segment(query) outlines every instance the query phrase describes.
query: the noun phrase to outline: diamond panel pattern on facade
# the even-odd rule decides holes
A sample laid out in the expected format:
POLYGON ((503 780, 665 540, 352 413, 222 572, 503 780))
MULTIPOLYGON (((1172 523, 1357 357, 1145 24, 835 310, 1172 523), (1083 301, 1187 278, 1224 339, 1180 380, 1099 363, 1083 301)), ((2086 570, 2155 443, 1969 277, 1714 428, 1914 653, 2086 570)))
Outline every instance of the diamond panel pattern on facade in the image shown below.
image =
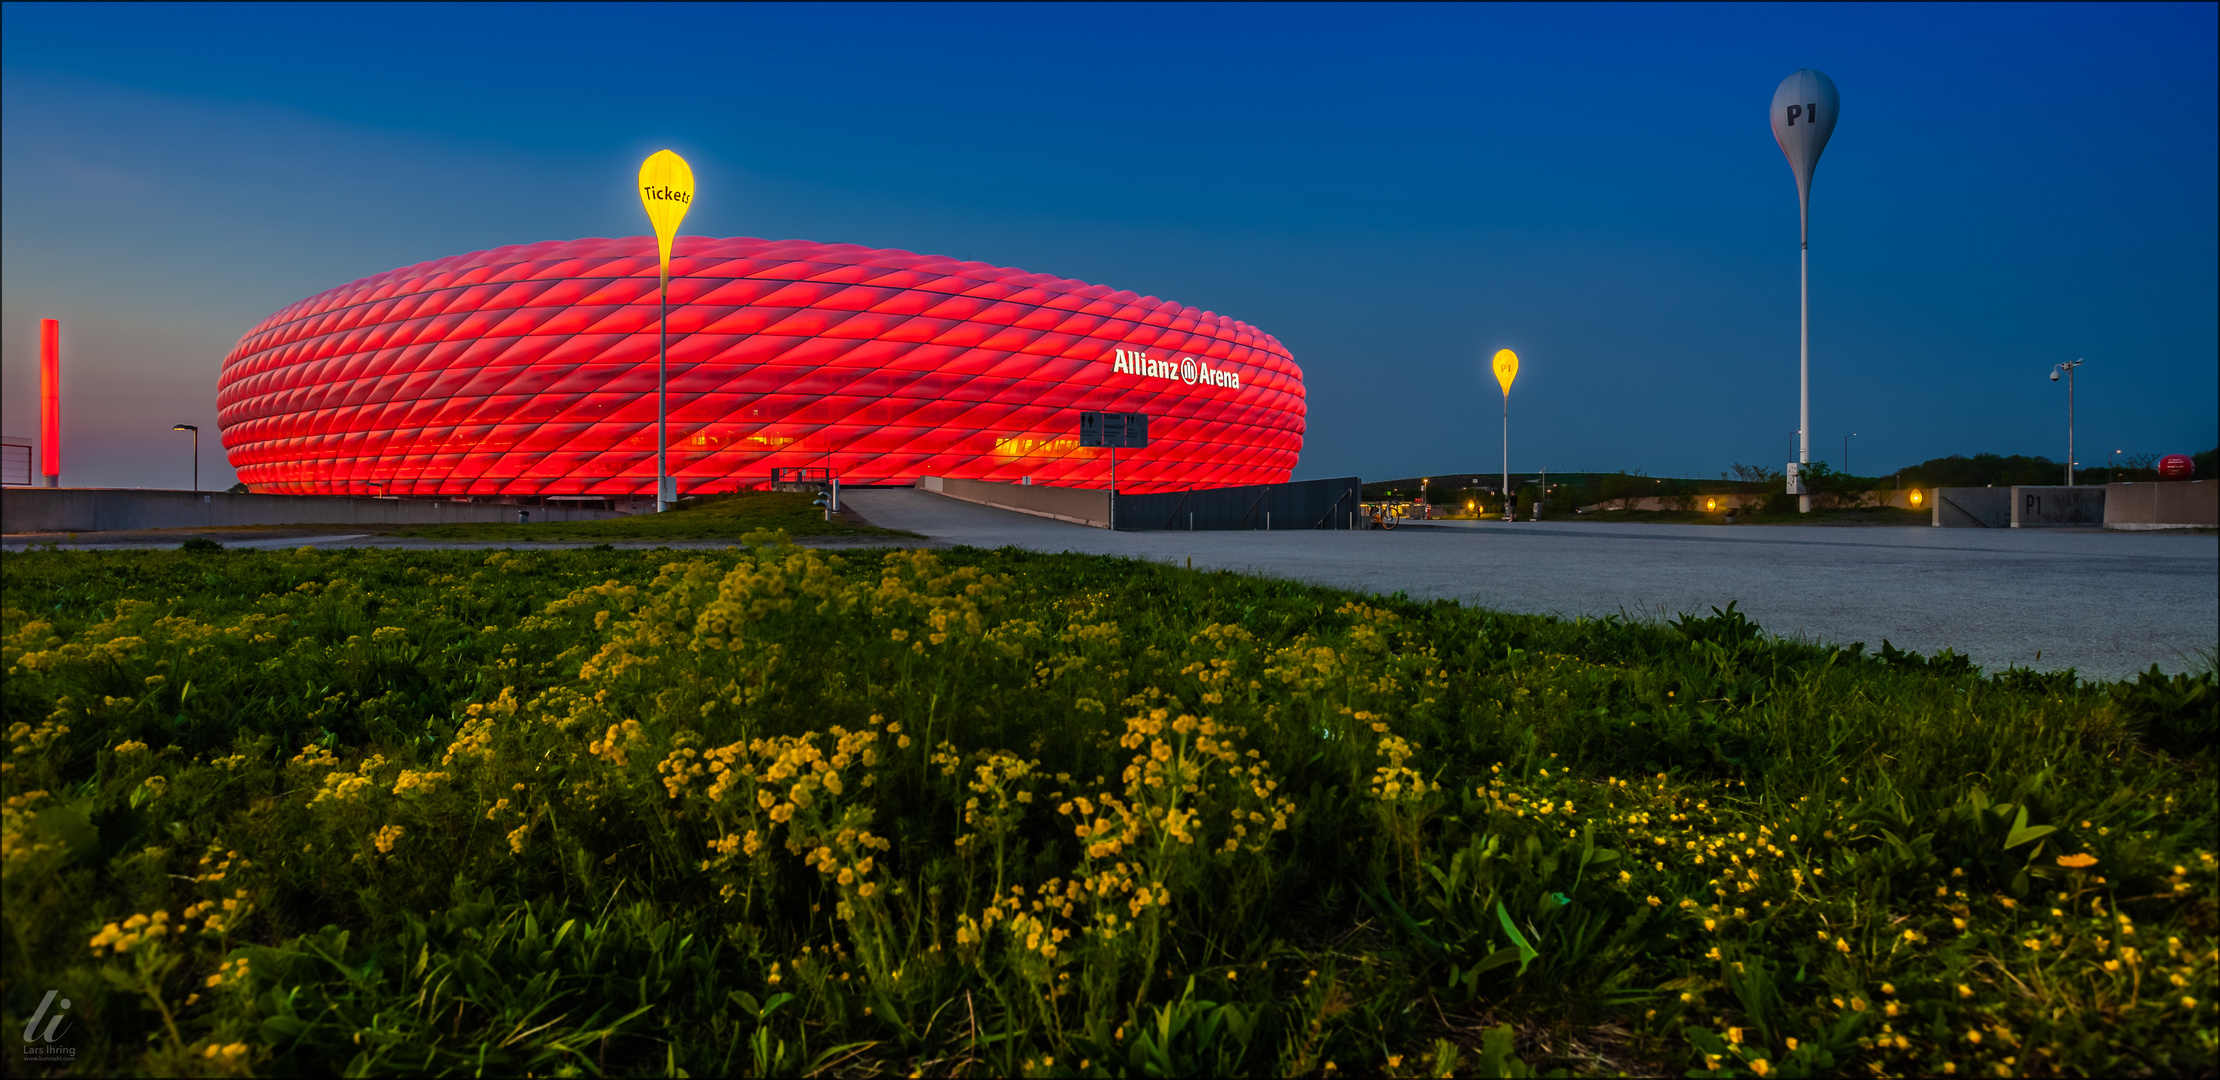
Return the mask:
MULTIPOLYGON (((1118 488, 1137 493, 1287 481, 1297 460, 1306 426, 1302 373, 1281 343, 1244 322, 1152 297, 985 264, 849 244, 678 237, 668 306, 668 459, 684 493, 725 491, 761 483, 777 468, 828 469, 849 484, 908 483, 927 475, 1096 488, 1109 486, 1109 451, 1077 446, 1078 412, 1096 410, 1149 413, 1151 446, 1117 453, 1118 488)), ((244 335, 223 362, 218 398, 222 442, 241 479, 258 492, 427 496, 652 496, 655 476, 658 265, 653 236, 525 244, 424 262, 333 288, 279 310, 244 335)))

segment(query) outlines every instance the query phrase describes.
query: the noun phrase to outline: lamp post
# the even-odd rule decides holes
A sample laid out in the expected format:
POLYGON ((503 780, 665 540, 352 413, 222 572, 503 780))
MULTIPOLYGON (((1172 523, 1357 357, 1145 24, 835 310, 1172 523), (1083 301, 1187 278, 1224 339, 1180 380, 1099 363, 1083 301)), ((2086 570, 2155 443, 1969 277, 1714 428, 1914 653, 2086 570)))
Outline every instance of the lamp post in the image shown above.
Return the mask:
POLYGON ((1509 483, 1508 458, 1508 395, 1519 368, 1519 359, 1513 350, 1506 348, 1498 351, 1492 360, 1492 369, 1503 393, 1503 474, 1504 520, 1508 522, 1515 521, 1515 495, 1509 483))
POLYGON ((2049 379, 2054 382, 2059 381, 2061 370, 2065 373, 2068 392, 2068 453, 2065 468, 2065 486, 2074 487, 2074 386, 2073 382, 2074 370, 2086 362, 2084 357, 2075 361, 2055 365, 2049 379))
POLYGON ((187 431, 192 433, 192 449, 193 465, 192 469, 193 483, 193 492, 198 493, 200 489, 198 482, 198 429, 196 425, 186 424, 173 425, 173 431, 187 431))
POLYGON ((658 360, 657 401, 656 509, 659 513, 671 509, 677 498, 676 484, 668 467, 667 395, 668 288, 673 245, 677 228, 690 206, 696 188, 689 164, 667 148, 652 155, 642 163, 637 182, 645 208, 656 233, 659 259, 658 360))
POLYGON ((1850 439, 1856 436, 1859 433, 1847 433, 1844 437, 1845 451, 1843 460, 1844 462, 1842 471, 1846 476, 1850 474, 1850 439))

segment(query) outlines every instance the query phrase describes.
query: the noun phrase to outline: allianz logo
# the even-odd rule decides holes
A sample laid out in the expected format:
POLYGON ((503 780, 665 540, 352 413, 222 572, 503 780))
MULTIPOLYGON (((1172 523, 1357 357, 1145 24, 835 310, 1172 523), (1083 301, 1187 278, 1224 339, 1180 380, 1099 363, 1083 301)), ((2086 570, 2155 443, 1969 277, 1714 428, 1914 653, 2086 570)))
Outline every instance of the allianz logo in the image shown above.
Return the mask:
POLYGON ((1114 351, 1114 373, 1194 385, 1198 383, 1239 390, 1241 384, 1239 375, 1230 369, 1214 369, 1207 363, 1198 363, 1193 357, 1184 357, 1178 363, 1148 357, 1145 351, 1118 349, 1114 351))

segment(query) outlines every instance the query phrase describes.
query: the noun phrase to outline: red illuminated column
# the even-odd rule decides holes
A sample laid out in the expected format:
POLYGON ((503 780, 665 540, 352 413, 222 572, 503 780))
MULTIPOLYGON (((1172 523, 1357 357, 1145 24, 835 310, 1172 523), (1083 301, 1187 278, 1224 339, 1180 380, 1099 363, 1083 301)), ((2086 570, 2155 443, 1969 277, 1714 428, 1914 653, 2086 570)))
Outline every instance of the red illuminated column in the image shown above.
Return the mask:
POLYGON ((54 319, 41 319, 40 420, 41 471, 47 487, 57 487, 60 467, 59 440, 59 321, 54 319))

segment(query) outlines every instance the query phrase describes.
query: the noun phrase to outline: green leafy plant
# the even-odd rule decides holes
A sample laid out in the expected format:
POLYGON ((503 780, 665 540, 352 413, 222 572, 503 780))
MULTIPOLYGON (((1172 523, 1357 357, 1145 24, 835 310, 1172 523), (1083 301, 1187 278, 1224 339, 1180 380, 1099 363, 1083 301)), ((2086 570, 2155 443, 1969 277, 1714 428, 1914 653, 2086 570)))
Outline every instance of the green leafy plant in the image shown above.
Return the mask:
POLYGON ((2114 687, 1979 673, 1962 661, 1776 640, 1729 606, 1669 624, 1532 617, 1107 558, 1003 551, 805 551, 761 532, 726 550, 37 552, 0 556, 0 706, 6 722, 0 1026, 24 1024, 46 988, 68 991, 83 1073, 1170 1073, 1963 1072, 2197 1073, 2211 1070, 2216 814, 2204 758, 2141 752, 2159 716, 2196 724, 2200 675, 2114 687))
POLYGON ((2123 714, 2146 744, 2178 756, 2211 755, 2216 742, 2220 742, 2220 688, 2210 667, 2201 672, 2164 675, 2155 664, 2132 682, 2114 683, 2109 692, 2114 706, 2123 714))

